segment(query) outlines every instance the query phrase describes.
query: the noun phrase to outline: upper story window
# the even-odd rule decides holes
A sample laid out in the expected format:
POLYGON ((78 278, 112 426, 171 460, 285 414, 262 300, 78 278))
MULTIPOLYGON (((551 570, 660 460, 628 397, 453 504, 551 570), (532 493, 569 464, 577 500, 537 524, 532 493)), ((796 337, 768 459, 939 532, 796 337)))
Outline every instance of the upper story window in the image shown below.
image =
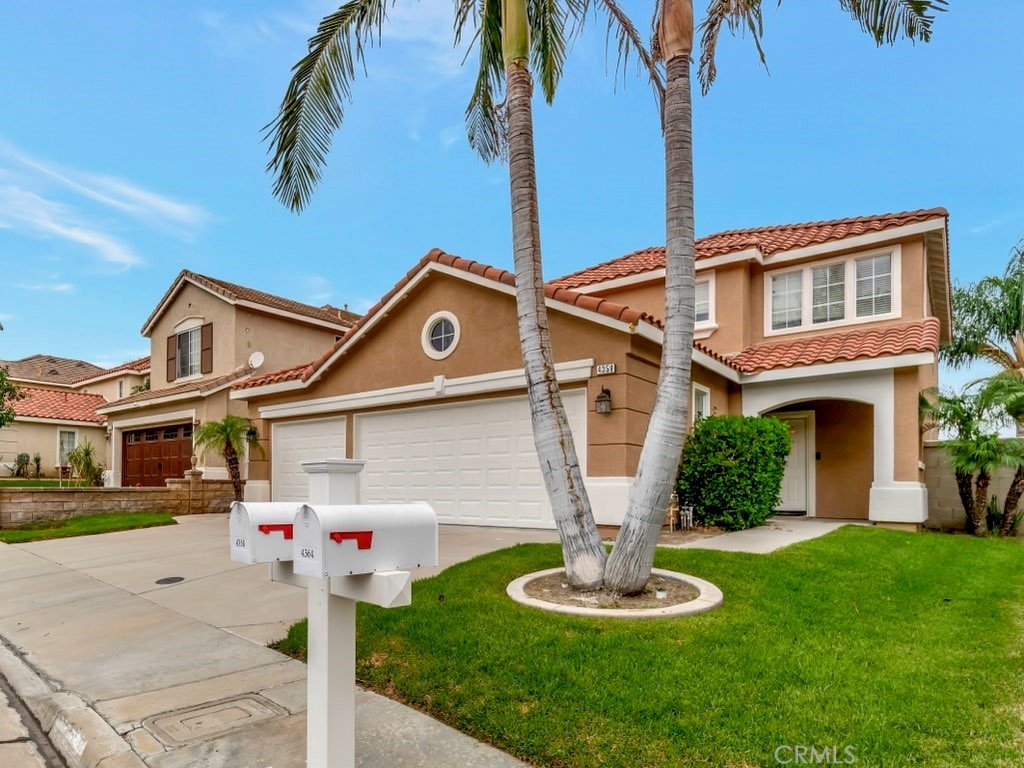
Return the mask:
POLYGON ((183 378, 200 374, 200 328, 197 327, 176 335, 176 378, 183 378))
POLYGON ((124 379, 118 381, 118 399, 124 398, 124 379))
POLYGON ((900 251, 898 247, 888 252, 853 257, 766 274, 766 334, 770 335, 817 327, 850 324, 866 319, 882 319, 899 316, 898 284, 900 251))
POLYGON ((211 323, 201 325, 195 324, 190 327, 182 327, 181 323, 177 332, 167 338, 167 382, 185 379, 212 372, 213 368, 213 336, 211 323))
POLYGON ((697 323, 708 322, 711 316, 710 311, 710 285, 709 281, 701 281, 696 283, 695 290, 695 320, 697 323))
POLYGON ((697 333, 697 338, 706 338, 716 330, 716 304, 715 271, 702 272, 696 275, 694 298, 695 302, 695 329, 697 333))

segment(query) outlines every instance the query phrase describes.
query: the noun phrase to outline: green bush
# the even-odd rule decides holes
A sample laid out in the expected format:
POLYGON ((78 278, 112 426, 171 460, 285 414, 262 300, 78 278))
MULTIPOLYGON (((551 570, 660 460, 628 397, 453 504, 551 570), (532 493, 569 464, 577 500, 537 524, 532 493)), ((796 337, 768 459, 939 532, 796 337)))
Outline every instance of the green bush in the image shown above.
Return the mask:
POLYGON ((727 530, 739 530, 761 525, 779 503, 781 484, 790 447, 789 429, 783 422, 773 418, 733 416, 710 416, 697 423, 684 448, 678 483, 681 503, 693 505, 695 520, 727 530))

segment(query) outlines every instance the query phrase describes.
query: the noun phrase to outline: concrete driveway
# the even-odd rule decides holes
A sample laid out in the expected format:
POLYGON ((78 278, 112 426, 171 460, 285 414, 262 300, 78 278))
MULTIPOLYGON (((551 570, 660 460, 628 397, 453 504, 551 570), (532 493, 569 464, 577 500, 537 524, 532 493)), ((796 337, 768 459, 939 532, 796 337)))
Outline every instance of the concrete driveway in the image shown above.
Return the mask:
MULTIPOLYGON (((219 767, 299 768, 304 765, 305 666, 264 647, 267 642, 282 637, 290 624, 306 615, 305 590, 268 581, 268 566, 245 566, 229 561, 226 514, 178 518, 180 525, 14 546, 0 545, 0 658, 0 671, 14 686, 33 669, 56 695, 30 680, 19 692, 61 749, 79 753, 72 764, 96 766, 148 765, 152 768, 219 767), (168 578, 182 578, 171 584, 157 583, 168 578), (63 748, 55 732, 65 733, 63 748), (129 754, 118 734, 133 748, 129 754)), ((395 702, 361 691, 357 729, 358 765, 465 766, 518 766, 523 764, 395 702)), ((556 532, 442 526, 439 543, 441 567, 517 543, 558 541, 556 532)), ((414 575, 421 578, 440 569, 423 569, 414 575)))

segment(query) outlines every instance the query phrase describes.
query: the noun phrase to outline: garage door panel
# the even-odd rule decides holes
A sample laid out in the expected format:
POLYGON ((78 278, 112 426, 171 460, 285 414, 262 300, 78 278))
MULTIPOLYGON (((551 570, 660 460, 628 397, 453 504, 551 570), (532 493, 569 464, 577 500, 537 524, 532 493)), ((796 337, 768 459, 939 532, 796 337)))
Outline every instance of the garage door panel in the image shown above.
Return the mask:
MULTIPOLYGON (((362 500, 367 503, 426 501, 434 506, 440 522, 500 526, 554 527, 534 447, 527 398, 521 398, 468 402, 448 406, 391 411, 357 417, 355 457, 366 459, 366 468, 360 477, 362 500)), ((563 394, 569 418, 581 454, 585 456, 586 402, 583 390, 563 394)))
POLYGON ((272 457, 273 461, 272 496, 273 501, 308 501, 308 476, 301 466, 302 461, 322 460, 328 458, 343 458, 346 454, 346 430, 344 417, 332 419, 275 424, 272 429, 272 457))

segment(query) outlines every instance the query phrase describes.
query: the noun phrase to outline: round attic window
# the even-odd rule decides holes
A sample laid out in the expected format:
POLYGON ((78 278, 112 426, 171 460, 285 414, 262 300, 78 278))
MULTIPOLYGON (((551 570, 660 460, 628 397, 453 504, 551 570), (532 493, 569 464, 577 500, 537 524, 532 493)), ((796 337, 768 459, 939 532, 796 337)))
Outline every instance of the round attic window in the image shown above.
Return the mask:
POLYGON ((444 359, 452 353, 458 344, 460 336, 460 325, 455 315, 447 311, 441 311, 430 316, 424 325, 421 340, 423 350, 428 357, 437 360, 444 359))

